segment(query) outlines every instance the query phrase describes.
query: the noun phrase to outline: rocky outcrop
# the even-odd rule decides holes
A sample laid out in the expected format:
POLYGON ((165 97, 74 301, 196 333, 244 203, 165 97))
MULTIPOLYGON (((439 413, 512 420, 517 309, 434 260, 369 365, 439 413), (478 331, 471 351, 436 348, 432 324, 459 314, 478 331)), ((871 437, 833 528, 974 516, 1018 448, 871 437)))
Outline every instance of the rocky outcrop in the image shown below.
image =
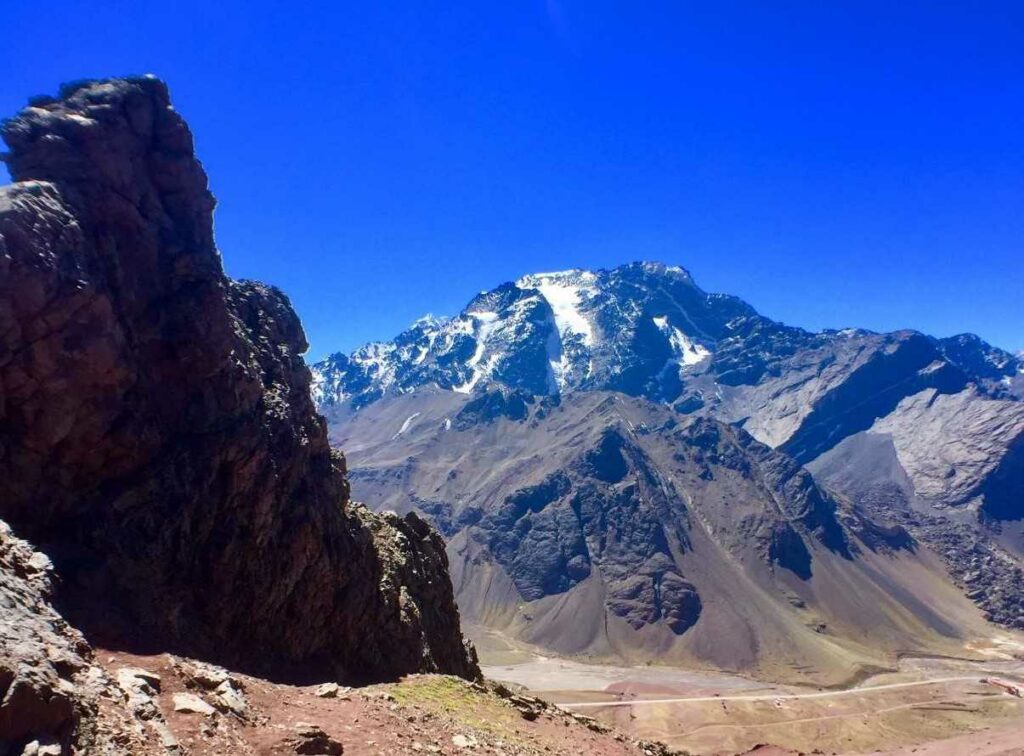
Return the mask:
POLYGON ((618 428, 607 428, 589 450, 564 469, 553 473, 536 485, 519 488, 506 495, 495 511, 487 513, 468 532, 469 538, 483 545, 509 576, 521 597, 529 601, 564 593, 596 574, 604 584, 606 611, 636 629, 659 622, 678 635, 696 623, 702 604, 694 586, 683 577, 673 555, 690 550, 685 504, 665 490, 641 449, 627 440, 618 428))
MULTIPOLYGON (((213 238, 213 199, 184 120, 172 109, 165 86, 153 77, 67 85, 56 99, 39 99, 2 127, 13 185, 0 189, 0 517, 52 557, 62 581, 58 601, 67 619, 104 642, 171 648, 240 668, 273 674, 366 681, 425 670, 476 676, 475 660, 462 641, 442 542, 419 519, 380 518, 349 504, 344 458, 328 445, 324 424, 312 404, 302 328, 285 295, 270 286, 226 279, 213 238)), ((71 708, 54 702, 54 720, 70 721, 71 708)))
POLYGON ((101 699, 120 699, 119 687, 97 663, 92 650, 80 632, 70 626, 51 604, 57 579, 49 558, 18 537, 0 520, 0 755, 32 753, 44 754, 81 753, 129 754, 138 741, 127 710, 112 710, 102 723, 97 722, 101 699))
POLYGON ((14 537, 7 526, 0 521, 0 669, 0 753, 7 753, 8 749, 43 736, 68 746, 79 721, 88 714, 86 700, 77 695, 72 679, 89 668, 89 648, 83 638, 66 624, 49 603, 52 591, 51 565, 46 556, 33 550, 29 544, 14 537))

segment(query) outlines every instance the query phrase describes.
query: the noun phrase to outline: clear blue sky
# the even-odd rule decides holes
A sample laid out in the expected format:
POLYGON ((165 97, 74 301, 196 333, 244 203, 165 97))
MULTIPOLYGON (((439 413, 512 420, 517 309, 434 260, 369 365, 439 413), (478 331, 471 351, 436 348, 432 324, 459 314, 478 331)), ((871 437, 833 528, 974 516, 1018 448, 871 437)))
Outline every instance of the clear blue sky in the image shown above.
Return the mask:
POLYGON ((168 80, 177 107, 189 120, 219 203, 216 234, 230 275, 271 281, 289 293, 306 326, 314 357, 394 334, 423 312, 454 314, 476 292, 531 271, 611 266, 638 258, 687 266, 704 288, 739 294, 770 316, 804 327, 916 328, 942 336, 970 329, 1004 348, 1024 349, 1024 3, 1016 1, 600 2, 565 0, 328 3, 251 1, 5 2, 0 63, 0 113, 13 114, 34 93, 53 93, 61 80, 150 72, 168 80))

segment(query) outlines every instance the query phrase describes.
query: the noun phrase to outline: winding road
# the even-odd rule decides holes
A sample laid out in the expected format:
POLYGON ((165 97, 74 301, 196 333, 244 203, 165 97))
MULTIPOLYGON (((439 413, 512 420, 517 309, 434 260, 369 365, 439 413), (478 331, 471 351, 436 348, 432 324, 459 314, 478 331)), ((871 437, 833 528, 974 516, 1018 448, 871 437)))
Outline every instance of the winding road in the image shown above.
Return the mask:
POLYGON ((804 699, 816 699, 870 693, 877 691, 889 690, 967 681, 979 682, 981 678, 977 675, 936 678, 925 680, 818 692, 793 694, 779 694, 683 697, 669 698, 578 702, 560 702, 556 705, 565 708, 590 708, 632 706, 658 704, 735 701, 770 701, 804 699))

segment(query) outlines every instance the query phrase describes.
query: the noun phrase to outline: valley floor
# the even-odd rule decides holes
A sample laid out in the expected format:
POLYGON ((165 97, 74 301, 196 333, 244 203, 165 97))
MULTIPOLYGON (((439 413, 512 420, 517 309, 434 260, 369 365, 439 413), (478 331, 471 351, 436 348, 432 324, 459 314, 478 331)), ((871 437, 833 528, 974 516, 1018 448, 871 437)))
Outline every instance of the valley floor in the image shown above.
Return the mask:
POLYGON ((480 641, 486 677, 522 686, 528 693, 594 717, 634 736, 654 739, 695 754, 756 753, 760 756, 807 752, 837 754, 883 753, 946 756, 957 754, 1024 754, 1024 701, 983 680, 991 677, 1024 681, 1023 646, 1011 635, 964 645, 964 658, 904 657, 890 671, 873 674, 848 687, 828 689, 774 684, 720 672, 679 670, 661 667, 620 667, 543 656, 490 633, 480 641))

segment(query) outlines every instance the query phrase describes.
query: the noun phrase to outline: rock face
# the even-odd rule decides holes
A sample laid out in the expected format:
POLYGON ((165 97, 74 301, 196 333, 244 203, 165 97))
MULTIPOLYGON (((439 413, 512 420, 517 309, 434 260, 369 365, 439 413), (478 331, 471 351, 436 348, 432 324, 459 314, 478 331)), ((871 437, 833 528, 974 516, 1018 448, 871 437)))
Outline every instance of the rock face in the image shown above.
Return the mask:
MULTIPOLYGON (((176 650, 261 673, 325 679, 377 680, 417 671, 440 671, 471 677, 479 672, 461 636, 442 542, 418 517, 379 517, 349 502, 344 458, 328 445, 324 424, 310 400, 310 374, 301 357, 306 345, 301 327, 285 295, 270 286, 225 278, 211 229, 214 203, 185 122, 171 107, 165 85, 151 77, 67 85, 56 99, 39 99, 2 127, 14 184, 0 189, 0 517, 52 557, 62 582, 57 599, 65 616, 94 639, 176 650)), ((72 708, 55 700, 52 717, 69 719, 72 708)))
POLYGON ((45 734, 63 745, 69 745, 79 722, 88 716, 95 703, 77 690, 74 681, 89 669, 90 650, 82 636, 70 627, 52 608, 52 568, 46 556, 33 550, 29 544, 14 537, 7 526, 0 522, 0 673, 0 753, 7 753, 7 748, 45 734))

